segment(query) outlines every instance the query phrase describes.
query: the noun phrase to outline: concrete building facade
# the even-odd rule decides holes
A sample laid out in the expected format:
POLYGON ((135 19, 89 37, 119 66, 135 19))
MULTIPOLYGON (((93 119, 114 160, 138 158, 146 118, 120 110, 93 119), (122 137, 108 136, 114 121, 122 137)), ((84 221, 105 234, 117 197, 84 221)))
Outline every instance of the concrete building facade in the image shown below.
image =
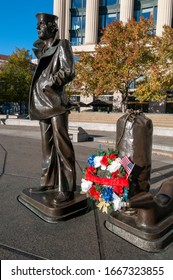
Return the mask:
POLYGON ((173 0, 54 0, 54 12, 59 18, 60 38, 64 38, 69 39, 72 45, 74 52, 87 51, 93 51, 95 46, 99 41, 101 34, 101 30, 107 26, 111 22, 115 20, 120 20, 124 22, 124 23, 133 18, 137 21, 139 21, 141 16, 148 18, 153 17, 155 22, 156 35, 160 36, 162 35, 163 25, 173 26, 173 0))

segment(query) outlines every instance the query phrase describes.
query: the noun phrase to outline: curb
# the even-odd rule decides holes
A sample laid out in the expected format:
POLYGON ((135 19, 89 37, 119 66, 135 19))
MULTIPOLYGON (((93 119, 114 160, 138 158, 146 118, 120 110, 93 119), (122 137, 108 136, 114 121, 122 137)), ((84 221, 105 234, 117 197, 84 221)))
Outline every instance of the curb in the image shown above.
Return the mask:
MULTIPOLYGON (((69 126, 74 127, 81 127, 85 130, 91 130, 95 131, 96 129, 100 131, 115 132, 116 132, 116 123, 111 123, 107 124, 103 123, 95 123, 89 122, 91 123, 85 122, 73 122, 69 121, 69 126)), ((10 118, 6 119, 0 119, 0 125, 7 125, 12 126, 10 125, 23 126, 39 126, 39 121, 32 121, 28 119, 17 119, 10 118)), ((160 136, 166 136, 173 137, 173 128, 171 127, 156 127, 156 125, 153 129, 153 135, 160 136)))
MULTIPOLYGON (((155 154, 168 157, 173 158, 173 147, 169 146, 167 146, 159 144, 153 144, 152 149, 152 154, 155 154)), ((96 143, 101 143, 107 145, 115 145, 116 143, 117 142, 113 139, 105 137, 93 137, 93 141, 96 143)))

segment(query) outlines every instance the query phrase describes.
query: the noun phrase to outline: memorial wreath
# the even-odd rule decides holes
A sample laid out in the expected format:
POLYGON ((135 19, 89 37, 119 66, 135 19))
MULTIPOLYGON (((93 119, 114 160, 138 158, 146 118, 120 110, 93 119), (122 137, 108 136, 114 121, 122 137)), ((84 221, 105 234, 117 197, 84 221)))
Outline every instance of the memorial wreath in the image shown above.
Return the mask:
POLYGON ((121 159, 118 155, 118 151, 109 148, 106 152, 101 150, 93 154, 88 158, 88 165, 84 168, 83 177, 81 183, 81 193, 86 193, 88 197, 92 199, 96 202, 96 206, 103 212, 107 213, 111 210, 117 211, 121 209, 125 204, 128 199, 128 192, 130 184, 130 174, 134 166, 134 165, 126 155, 121 159))

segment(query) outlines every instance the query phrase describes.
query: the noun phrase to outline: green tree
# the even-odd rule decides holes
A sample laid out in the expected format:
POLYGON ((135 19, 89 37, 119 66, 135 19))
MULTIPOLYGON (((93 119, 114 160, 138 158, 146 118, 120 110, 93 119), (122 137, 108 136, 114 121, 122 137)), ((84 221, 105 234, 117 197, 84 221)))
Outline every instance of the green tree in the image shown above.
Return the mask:
POLYGON ((147 72, 147 74, 143 80, 138 83, 136 92, 133 94, 142 101, 145 100, 160 101, 167 97, 167 90, 173 89, 173 43, 172 45, 173 39, 173 28, 167 27, 169 26, 164 26, 164 30, 162 36, 163 37, 157 37, 155 43, 153 47, 154 58, 153 62, 147 72))
POLYGON ((28 99, 29 90, 31 82, 32 76, 31 57, 28 50, 16 48, 16 52, 13 53, 10 57, 8 61, 9 62, 5 64, 1 70, 0 75, 0 80, 1 88, 3 84, 3 91, 5 91, 5 96, 2 97, 6 99, 4 101, 18 102, 21 106, 22 101, 27 101, 28 99))

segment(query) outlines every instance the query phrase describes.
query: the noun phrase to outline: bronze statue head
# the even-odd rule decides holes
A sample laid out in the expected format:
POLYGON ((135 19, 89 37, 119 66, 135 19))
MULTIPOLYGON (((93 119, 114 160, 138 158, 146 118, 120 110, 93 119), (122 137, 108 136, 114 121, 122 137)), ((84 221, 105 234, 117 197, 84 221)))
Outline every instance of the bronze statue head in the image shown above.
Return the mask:
POLYGON ((39 38, 43 40, 46 40, 52 37, 57 33, 58 29, 58 17, 55 15, 44 13, 38 13, 36 15, 38 22, 37 26, 38 34, 39 38))

